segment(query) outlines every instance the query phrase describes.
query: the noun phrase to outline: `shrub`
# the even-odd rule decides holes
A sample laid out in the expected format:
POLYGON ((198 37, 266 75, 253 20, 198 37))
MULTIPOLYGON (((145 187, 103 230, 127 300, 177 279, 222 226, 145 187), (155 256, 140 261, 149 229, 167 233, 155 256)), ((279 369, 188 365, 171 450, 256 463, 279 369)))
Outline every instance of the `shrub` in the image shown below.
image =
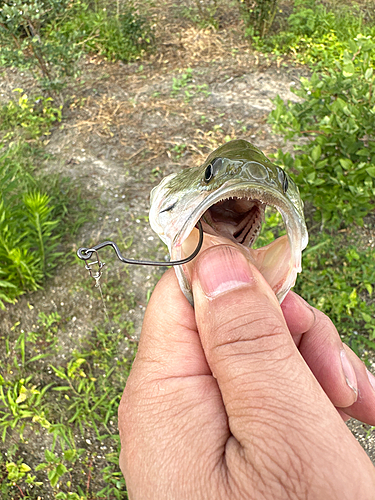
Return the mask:
POLYGON ((43 135, 48 135, 51 127, 56 121, 61 122, 61 105, 57 108, 53 106, 53 100, 42 96, 38 96, 31 99, 24 93, 22 89, 15 89, 14 92, 19 92, 19 97, 17 101, 12 100, 0 108, 0 130, 6 131, 3 137, 4 140, 8 140, 21 133, 25 139, 35 139, 43 135))
POLYGON ((247 30, 247 35, 252 37, 253 42, 258 50, 270 52, 278 56, 283 55, 292 55, 299 63, 308 64, 315 70, 319 67, 323 69, 334 65, 334 61, 342 57, 345 50, 349 49, 349 40, 353 40, 360 33, 367 35, 375 36, 375 26, 366 25, 363 20, 363 15, 358 6, 340 6, 340 10, 328 10, 324 5, 313 0, 295 0, 293 12, 287 19, 287 28, 263 38, 254 35, 252 31, 247 30))
POLYGON ((53 90, 61 89, 67 77, 79 74, 78 60, 85 51, 98 53, 111 60, 130 61, 140 56, 151 43, 151 32, 147 21, 130 5, 126 5, 121 12, 108 12, 103 1, 104 8, 100 8, 97 1, 94 6, 89 2, 78 0, 34 0, 30 2, 23 0, 7 0, 0 4, 0 66, 14 66, 24 69, 30 69, 45 88, 53 90))
POLYGON ((375 349, 375 304, 373 300, 375 277, 375 253, 372 248, 360 249, 352 242, 345 240, 343 235, 336 235, 332 237, 324 233, 319 235, 313 235, 312 242, 303 255, 303 273, 297 281, 295 291, 302 295, 309 303, 326 313, 336 325, 341 335, 349 343, 354 342, 354 349, 358 343, 375 349))
POLYGON ((375 96, 373 90, 375 83, 372 56, 375 49, 375 44, 371 37, 358 36, 355 42, 350 43, 351 50, 344 53, 343 61, 325 74, 314 73, 310 79, 301 78, 301 88, 293 90, 302 102, 285 104, 278 96, 275 101, 276 108, 270 115, 269 119, 276 130, 283 133, 286 140, 298 137, 307 137, 312 139, 304 145, 295 147, 303 152, 293 157, 288 153, 284 154, 279 150, 276 158, 295 174, 303 198, 315 207, 315 216, 323 225, 329 221, 330 226, 337 227, 355 222, 361 224, 365 215, 374 208, 375 190, 375 138, 374 134, 375 112, 375 96))
POLYGON ((186 18, 196 25, 201 28, 210 28, 219 29, 219 9, 218 0, 194 0, 194 5, 184 6, 179 5, 175 5, 176 10, 180 13, 186 18))
POLYGON ((8 0, 1 3, 0 14, 0 65, 5 66, 14 66, 24 69, 30 69, 42 83, 50 88, 60 88, 62 78, 66 75, 75 74, 75 62, 79 56, 79 51, 65 40, 58 43, 51 43, 49 36, 51 25, 56 25, 59 21, 72 12, 72 3, 67 0, 36 0, 29 2, 22 0, 8 0))
POLYGON ((265 37, 268 33, 272 24, 277 11, 278 4, 278 0, 239 0, 242 14, 242 16, 248 29, 247 30, 247 35, 255 35, 261 38, 265 37))
POLYGON ((104 8, 93 10, 86 4, 81 4, 73 16, 60 24, 51 34, 51 40, 57 43, 59 39, 69 39, 71 43, 81 47, 87 52, 97 53, 112 61, 120 60, 128 62, 141 56, 152 42, 152 34, 146 19, 138 14, 132 6, 126 6, 122 13, 115 14, 104 8))

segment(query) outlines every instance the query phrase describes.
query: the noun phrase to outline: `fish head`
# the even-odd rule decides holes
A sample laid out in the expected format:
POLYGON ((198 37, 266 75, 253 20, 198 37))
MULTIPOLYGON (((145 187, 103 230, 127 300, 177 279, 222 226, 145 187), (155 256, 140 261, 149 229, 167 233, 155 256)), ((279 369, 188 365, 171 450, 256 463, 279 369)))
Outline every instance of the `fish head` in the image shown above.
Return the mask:
MULTIPOLYGON (((303 213, 303 205, 297 185, 282 168, 274 164, 257 148, 245 140, 233 140, 215 150, 201 166, 183 170, 177 174, 172 174, 163 179, 151 192, 150 225, 168 247, 172 261, 188 257, 197 245, 199 236, 196 224, 200 219, 204 233, 204 240, 201 252, 214 245, 231 245, 241 250, 245 257, 258 268, 274 291, 280 302, 295 282, 297 273, 301 271, 301 253, 309 241, 303 213), (287 233, 265 247, 256 249, 252 248, 262 228, 266 206, 272 206, 281 213, 287 233)), ((188 263, 175 268, 181 289, 192 304, 191 280, 195 259, 188 263)))

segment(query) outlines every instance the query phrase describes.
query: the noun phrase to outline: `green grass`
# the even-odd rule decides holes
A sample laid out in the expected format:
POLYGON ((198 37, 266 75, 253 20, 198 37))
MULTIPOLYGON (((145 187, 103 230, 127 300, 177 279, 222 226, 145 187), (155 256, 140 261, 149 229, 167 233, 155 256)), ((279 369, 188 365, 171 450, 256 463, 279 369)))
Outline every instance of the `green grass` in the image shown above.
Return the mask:
MULTIPOLYGON (((0 337, 1 350, 0 405, 0 434, 4 442, 14 435, 15 445, 9 447, 8 453, 0 458, 0 470, 3 498, 20 498, 20 491, 22 498, 45 498, 46 493, 60 499, 112 498, 127 499, 124 480, 118 468, 119 444, 117 429, 117 412, 120 399, 135 351, 135 344, 124 336, 127 330, 98 327, 82 340, 66 362, 57 362, 57 355, 62 347, 55 333, 61 328, 62 317, 39 313, 39 327, 36 331, 24 332, 16 324, 10 337, 0 337), (43 439, 49 441, 46 435, 51 435, 52 444, 45 449, 43 458, 34 451, 29 457, 21 458, 20 451, 28 442, 30 434, 38 436, 38 442, 43 439), (91 466, 99 447, 108 450, 102 462, 105 466, 99 470, 91 466), (94 487, 89 488, 87 478, 95 475, 94 487), (95 444, 95 452, 91 448, 91 444, 95 444), (45 354, 40 354, 41 346, 45 354)), ((126 327, 131 331, 132 326, 129 322, 126 327)))

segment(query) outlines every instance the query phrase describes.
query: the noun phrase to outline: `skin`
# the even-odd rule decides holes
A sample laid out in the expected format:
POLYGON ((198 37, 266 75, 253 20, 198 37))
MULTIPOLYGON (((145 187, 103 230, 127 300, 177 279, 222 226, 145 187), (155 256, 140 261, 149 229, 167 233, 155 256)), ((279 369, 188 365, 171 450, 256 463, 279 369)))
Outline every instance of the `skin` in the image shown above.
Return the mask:
POLYGON ((173 270, 168 271, 158 283, 147 309, 137 356, 127 383, 119 410, 119 424, 122 447, 120 461, 131 500, 207 500, 269 500, 288 499, 375 500, 375 470, 369 459, 346 426, 341 417, 353 416, 370 424, 375 425, 375 391, 371 385, 364 365, 348 347, 344 347, 334 326, 327 316, 310 306, 293 292, 289 292, 281 307, 271 289, 257 270, 235 249, 224 245, 207 249, 198 256, 193 274, 194 310, 181 292, 173 270))

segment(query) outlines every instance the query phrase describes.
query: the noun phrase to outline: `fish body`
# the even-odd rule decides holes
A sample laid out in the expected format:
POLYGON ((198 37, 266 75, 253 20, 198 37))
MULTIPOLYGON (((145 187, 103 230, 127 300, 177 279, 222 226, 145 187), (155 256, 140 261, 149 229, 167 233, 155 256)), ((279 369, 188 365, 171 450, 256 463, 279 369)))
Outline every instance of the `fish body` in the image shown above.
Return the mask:
MULTIPOLYGON (((303 206, 297 186, 284 170, 270 161, 260 150, 245 140, 233 140, 212 152, 200 167, 186 169, 166 177, 151 191, 150 225, 168 247, 172 260, 179 260, 190 255, 196 246, 198 239, 198 231, 195 226, 200 219, 204 232, 204 242, 201 252, 213 245, 223 244, 236 246, 259 269, 274 291, 280 302, 295 282, 297 273, 301 271, 301 253, 309 241, 303 213, 303 206), (267 204, 279 210, 288 234, 277 239, 265 247, 254 250, 252 246, 260 233, 267 204)), ((195 261, 175 268, 182 291, 192 304, 193 300, 190 284, 192 269, 195 261)))

